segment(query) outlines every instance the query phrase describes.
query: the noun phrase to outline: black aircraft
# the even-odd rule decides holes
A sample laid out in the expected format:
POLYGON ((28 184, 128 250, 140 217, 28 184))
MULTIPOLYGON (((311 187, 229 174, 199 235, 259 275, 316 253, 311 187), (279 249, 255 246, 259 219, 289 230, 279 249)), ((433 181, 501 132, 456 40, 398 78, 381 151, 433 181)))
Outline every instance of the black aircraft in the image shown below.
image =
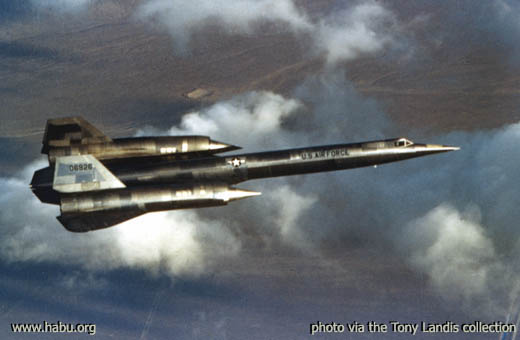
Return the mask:
POLYGON ((42 202, 60 205, 61 215, 57 217, 66 229, 75 232, 83 232, 109 227, 149 212, 226 205, 228 202, 261 194, 257 192, 235 188, 234 184, 253 179, 339 170, 376 165, 444 152, 458 150, 458 147, 415 143, 405 138, 399 138, 348 144, 341 144, 221 156, 217 154, 241 148, 213 140, 205 136, 142 137, 111 139, 80 117, 70 117, 48 120, 43 141, 42 153, 48 154, 49 166, 35 172, 31 184, 32 191, 42 202))

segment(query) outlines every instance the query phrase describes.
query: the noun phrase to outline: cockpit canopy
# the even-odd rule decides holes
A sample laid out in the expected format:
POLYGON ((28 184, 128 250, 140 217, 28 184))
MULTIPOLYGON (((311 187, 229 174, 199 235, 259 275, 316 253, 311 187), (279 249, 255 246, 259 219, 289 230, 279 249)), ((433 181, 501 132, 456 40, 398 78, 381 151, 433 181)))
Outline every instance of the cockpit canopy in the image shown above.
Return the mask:
POLYGON ((414 144, 413 143, 413 142, 405 138, 398 138, 394 143, 395 146, 398 147, 406 147, 414 144))

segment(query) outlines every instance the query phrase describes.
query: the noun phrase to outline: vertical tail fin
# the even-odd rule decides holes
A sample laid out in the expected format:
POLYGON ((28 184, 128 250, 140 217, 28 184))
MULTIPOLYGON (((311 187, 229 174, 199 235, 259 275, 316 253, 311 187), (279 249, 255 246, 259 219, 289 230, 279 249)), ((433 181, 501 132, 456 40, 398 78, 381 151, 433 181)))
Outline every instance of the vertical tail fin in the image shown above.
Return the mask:
POLYGON ((80 192, 127 187, 99 161, 93 155, 77 155, 75 156, 57 157, 55 167, 53 183, 53 189, 59 192, 64 193, 80 192))
POLYGON ((110 142, 112 140, 91 124, 81 117, 64 117, 66 118, 48 119, 42 143, 43 145, 41 153, 48 154, 50 148, 57 147, 70 146, 76 144, 84 144, 110 142))

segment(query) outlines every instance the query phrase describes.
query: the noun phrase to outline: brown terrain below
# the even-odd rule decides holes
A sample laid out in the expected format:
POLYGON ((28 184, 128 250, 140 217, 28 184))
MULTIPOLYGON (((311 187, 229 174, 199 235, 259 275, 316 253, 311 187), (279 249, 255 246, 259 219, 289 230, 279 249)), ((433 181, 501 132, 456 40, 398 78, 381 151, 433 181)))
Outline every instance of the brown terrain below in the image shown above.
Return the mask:
MULTIPOLYGON (((293 89, 307 77, 323 70, 323 57, 312 55, 310 46, 289 33, 282 33, 268 28, 253 36, 231 36, 212 26, 197 32, 191 42, 189 55, 175 55, 171 37, 163 31, 137 19, 130 8, 126 13, 106 5, 100 5, 86 19, 50 17, 37 22, 32 19, 4 23, 0 28, 0 93, 1 113, 0 138, 22 137, 26 140, 40 140, 47 118, 81 114, 112 136, 129 135, 144 121, 151 125, 168 126, 176 124, 183 113, 245 91, 268 90, 290 96, 293 89)), ((418 128, 427 133, 494 128, 520 120, 520 72, 507 61, 507 47, 491 43, 488 48, 466 42, 461 46, 431 46, 418 35, 414 58, 393 57, 384 53, 363 57, 341 65, 357 90, 365 96, 375 98, 392 119, 404 127, 418 128)))

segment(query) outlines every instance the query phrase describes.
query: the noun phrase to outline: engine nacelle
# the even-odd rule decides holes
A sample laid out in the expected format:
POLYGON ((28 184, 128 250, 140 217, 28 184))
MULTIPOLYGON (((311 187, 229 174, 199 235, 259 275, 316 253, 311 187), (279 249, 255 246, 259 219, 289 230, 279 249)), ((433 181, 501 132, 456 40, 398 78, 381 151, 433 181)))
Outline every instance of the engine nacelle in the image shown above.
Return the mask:
POLYGON ((161 137, 141 137, 117 139, 107 142, 88 144, 74 144, 63 146, 49 147, 48 152, 49 162, 54 163, 57 157, 80 155, 85 155, 90 154, 102 161, 129 158, 161 156, 177 155, 193 153, 204 153, 213 154, 231 151, 240 148, 235 146, 212 140, 206 136, 163 136, 161 137))
POLYGON ((228 202, 248 197, 259 195, 261 193, 252 191, 234 188, 223 185, 212 184, 206 185, 157 187, 153 186, 128 189, 130 188, 113 189, 90 192, 77 193, 66 195, 62 195, 60 204, 61 214, 58 219, 68 230, 76 232, 83 232, 98 229, 106 228, 132 218, 149 212, 179 209, 208 207, 226 205, 228 202))

